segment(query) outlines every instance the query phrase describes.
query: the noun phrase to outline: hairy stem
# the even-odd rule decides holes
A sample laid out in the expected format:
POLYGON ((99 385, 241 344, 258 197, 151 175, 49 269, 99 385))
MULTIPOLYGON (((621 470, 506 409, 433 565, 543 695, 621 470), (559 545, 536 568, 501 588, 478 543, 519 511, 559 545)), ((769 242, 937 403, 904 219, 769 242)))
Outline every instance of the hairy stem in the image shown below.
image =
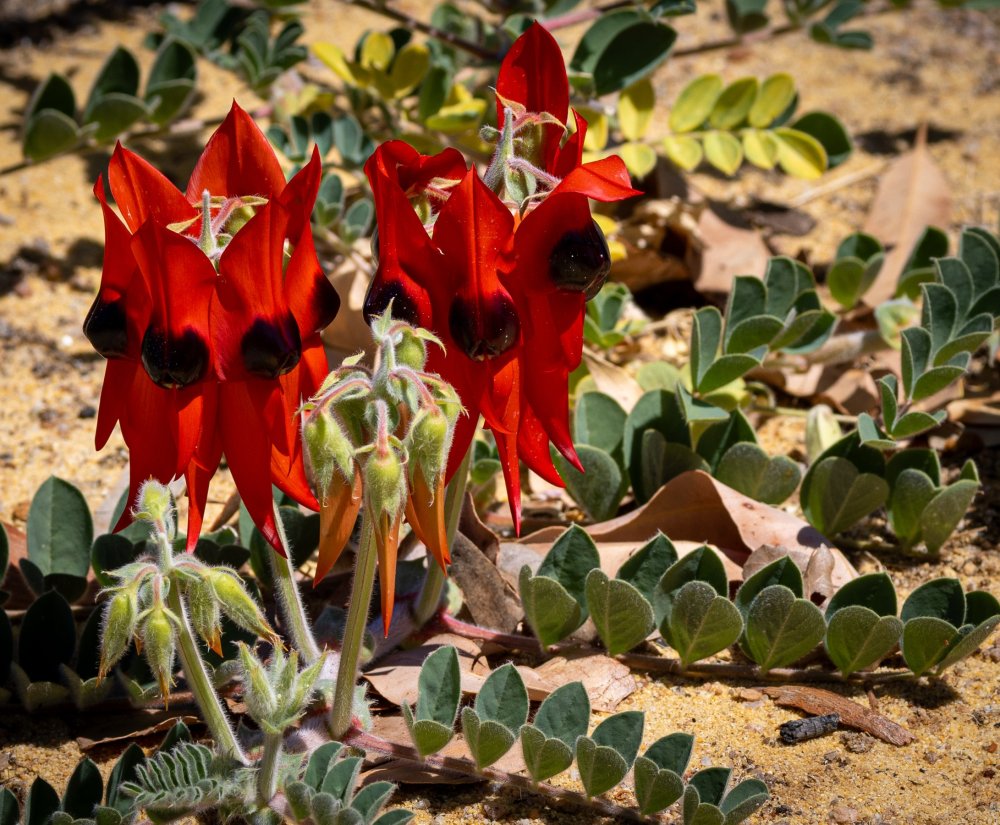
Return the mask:
MULTIPOLYGON (((445 513, 446 535, 448 547, 452 546, 457 532, 468 480, 472 451, 471 443, 465 456, 445 492, 445 513)), ((446 582, 446 574, 430 555, 427 556, 428 571, 419 596, 414 607, 414 615, 416 626, 421 627, 429 621, 439 607, 446 582)))
MULTIPOLYGON (((186 609, 176 582, 172 582, 167 597, 167 606, 181 620, 178 635, 178 652, 185 678, 219 751, 232 757, 243 764, 248 764, 248 759, 237 740, 221 702, 215 690, 196 641, 186 609)), ((166 542, 166 537, 161 537, 162 542, 166 542)))
POLYGON ((277 792, 278 786, 280 758, 282 752, 283 736, 279 733, 267 733, 264 738, 263 751, 256 782, 257 800, 261 806, 268 805, 277 792))
POLYGON ((278 506, 274 505, 274 511, 276 527, 280 541, 285 551, 285 556, 273 551, 267 553, 275 585, 275 590, 283 619, 294 645, 302 658, 303 663, 307 666, 317 661, 321 655, 320 650, 310 627, 295 578, 292 557, 292 550, 287 540, 278 506))
POLYGON ((352 726, 354 692, 358 673, 358 665, 372 597, 377 559, 376 532, 372 517, 367 513, 363 516, 362 531, 347 615, 330 720, 330 732, 334 739, 341 740, 352 726))
POLYGON ((614 821, 648 822, 649 818, 644 816, 636 809, 626 808, 601 799, 589 798, 582 793, 544 783, 535 783, 530 777, 493 768, 479 769, 471 759, 433 755, 421 757, 413 746, 384 739, 356 728, 351 728, 344 739, 345 743, 362 749, 376 751, 401 759, 428 766, 437 770, 455 772, 472 776, 478 776, 505 786, 514 787, 589 810, 610 818, 614 821))

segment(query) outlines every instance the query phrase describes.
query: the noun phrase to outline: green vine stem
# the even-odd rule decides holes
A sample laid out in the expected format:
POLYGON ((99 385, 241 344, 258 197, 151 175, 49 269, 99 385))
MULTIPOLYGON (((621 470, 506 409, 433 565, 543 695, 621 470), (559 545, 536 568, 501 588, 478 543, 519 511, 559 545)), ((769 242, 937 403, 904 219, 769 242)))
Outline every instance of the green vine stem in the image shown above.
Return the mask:
POLYGON ((360 544, 356 560, 349 606, 347 614, 330 719, 330 732, 334 739, 340 740, 351 729, 353 713, 354 690, 358 672, 358 665, 372 597, 377 559, 376 534, 371 518, 367 513, 363 518, 360 544))
POLYGON ((582 793, 541 782, 537 783, 527 776, 511 773, 494 768, 479 769, 473 761, 467 758, 433 755, 421 757, 414 747, 403 743, 394 742, 353 727, 345 734, 344 743, 367 751, 374 751, 441 771, 445 771, 480 777, 507 787, 513 787, 591 811, 615 821, 641 822, 660 821, 658 817, 647 817, 635 809, 623 807, 602 799, 588 797, 582 793))
MULTIPOLYGON (((624 653, 614 657, 631 669, 649 673, 695 677, 726 678, 753 681, 825 683, 867 685, 901 681, 914 681, 914 674, 908 670, 881 673, 859 672, 846 677, 835 671, 813 668, 775 668, 765 672, 756 664, 717 662, 694 663, 685 669, 679 659, 639 653, 624 653)), ((562 644, 544 648, 534 637, 491 630, 459 620, 445 613, 439 613, 434 620, 439 630, 479 641, 491 642, 505 648, 540 655, 571 651, 582 654, 605 655, 602 649, 582 644, 562 644)))
POLYGON ((278 776, 283 744, 283 737, 281 733, 267 733, 264 738, 263 750, 256 781, 258 803, 263 806, 268 804, 277 793, 279 776, 278 776))
POLYGON ((274 508, 275 522, 280 541, 285 550, 284 556, 272 550, 267 553, 273 576, 278 603, 292 641, 299 653, 305 666, 309 666, 319 659, 321 652, 310 627, 295 578, 292 557, 292 550, 288 542, 279 510, 276 504, 274 508))
MULTIPOLYGON (((466 491, 471 463, 472 446, 471 444, 445 492, 445 503, 446 537, 449 548, 453 545, 457 532, 466 491)), ((418 628, 426 624, 438 610, 446 582, 446 574, 429 554, 427 558, 428 570, 422 588, 413 610, 415 622, 418 628)))

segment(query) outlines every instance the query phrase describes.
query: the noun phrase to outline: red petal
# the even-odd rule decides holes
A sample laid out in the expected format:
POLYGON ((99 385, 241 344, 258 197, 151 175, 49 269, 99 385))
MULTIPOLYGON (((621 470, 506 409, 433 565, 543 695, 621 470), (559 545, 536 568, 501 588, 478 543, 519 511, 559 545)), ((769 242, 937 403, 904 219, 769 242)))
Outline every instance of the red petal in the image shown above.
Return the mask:
POLYGON ((189 501, 186 551, 193 552, 201 532, 210 482, 218 468, 222 453, 222 441, 214 417, 208 424, 205 437, 200 443, 196 456, 189 463, 185 473, 189 501))
POLYGON ((530 406, 526 404, 522 407, 517 436, 517 444, 520 459, 532 470, 548 482, 560 487, 564 487, 564 482, 552 462, 550 450, 550 438, 530 406))
POLYGON ((576 130, 566 141, 560 149, 555 160, 551 171, 556 177, 565 178, 572 170, 581 165, 585 139, 588 127, 587 120, 575 110, 572 111, 576 126, 576 130))
MULTIPOLYGON (((528 112, 538 113, 547 112, 565 124, 567 119, 569 106, 569 88, 563 56, 556 40, 543 26, 535 22, 513 43, 500 68, 497 84, 497 120, 502 126, 504 113, 502 98, 523 104, 528 112)), ((564 130, 557 124, 546 124, 543 151, 544 167, 551 170, 564 130)))
POLYGON ((602 202, 616 201, 643 194, 631 186, 631 179, 623 161, 617 156, 610 156, 606 158, 579 166, 567 174, 550 195, 569 193, 577 193, 602 202))
POLYGON ((520 534, 521 515, 520 471, 518 457, 516 434, 507 434, 494 431, 494 437, 496 442, 508 497, 508 501, 516 534, 520 534))
POLYGON ((118 422, 128 401, 128 394, 133 378, 133 374, 139 367, 136 362, 116 359, 106 361, 105 377, 103 381, 95 436, 95 448, 100 451, 106 444, 115 426, 118 422))
POLYGON ((285 300, 297 322, 301 339, 320 332, 333 321, 340 307, 340 299, 335 289, 322 270, 316 253, 312 232, 307 223, 304 231, 299 236, 284 275, 284 292, 285 300))
POLYGON ((187 221, 198 216, 181 192, 160 172, 140 157, 117 144, 109 164, 108 178, 111 191, 130 231, 134 233, 148 220, 163 225, 187 221))
POLYGON ((322 163, 318 148, 315 145, 309 162, 294 175, 280 195, 279 201, 289 214, 289 236, 293 243, 298 243, 299 236, 308 228, 322 178, 322 163))
POLYGON ((280 195, 286 184, 280 165, 267 139, 250 116, 234 101, 227 117, 209 140, 191 176, 186 192, 189 203, 199 203, 205 190, 216 196, 232 197, 254 195, 270 199, 280 195))

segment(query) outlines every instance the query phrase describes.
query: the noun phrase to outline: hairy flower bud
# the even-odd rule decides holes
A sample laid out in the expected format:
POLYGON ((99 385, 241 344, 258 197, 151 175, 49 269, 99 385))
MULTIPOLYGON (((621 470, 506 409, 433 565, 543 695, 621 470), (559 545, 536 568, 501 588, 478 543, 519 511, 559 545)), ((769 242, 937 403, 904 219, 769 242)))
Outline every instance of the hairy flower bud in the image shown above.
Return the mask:
POLYGON ((412 328, 404 327, 401 332, 401 339, 395 348, 395 357, 398 364, 406 366, 418 371, 423 370, 427 360, 427 347, 425 341, 412 328))
MULTIPOLYGON (((278 701, 272 688, 267 670, 257 657, 246 644, 240 642, 239 647, 240 664, 243 678, 244 692, 244 700, 251 718, 260 726, 273 718, 278 710, 278 701)), ((276 650, 276 656, 281 654, 276 650)))
POLYGON ((221 619, 219 606, 213 587, 203 578, 198 578, 190 583, 186 590, 192 623, 196 632, 202 637, 209 648, 218 654, 222 655, 221 638, 221 619))
POLYGON ((389 447, 383 450, 377 448, 368 454, 362 467, 363 486, 366 510, 375 517, 385 514, 394 517, 399 513, 404 501, 406 490, 406 484, 403 464, 395 449, 389 447))
POLYGON ((362 479, 360 469, 355 465, 353 477, 348 481, 335 474, 324 496, 320 497, 320 531, 318 559, 314 582, 318 583, 328 574, 344 549, 353 531, 356 519, 362 503, 362 479))
POLYGON ((436 407, 429 407, 419 410, 410 425, 404 440, 409 456, 409 470, 411 481, 417 472, 422 472, 428 483, 434 487, 439 476, 443 474, 447 462, 451 441, 451 427, 448 420, 442 411, 436 407))
POLYGON ((157 681, 165 701, 169 698, 169 688, 173 683, 172 674, 176 649, 175 628, 167 609, 161 605, 155 605, 150 609, 140 628, 140 633, 147 662, 157 681))
POLYGON ((173 526, 173 499, 167 487, 153 479, 149 479, 141 485, 136 501, 134 517, 139 520, 143 520, 162 527, 172 538, 173 526))
POLYGON ((279 641, 278 636, 268 623, 261 609, 247 591, 236 573, 225 568, 213 568, 206 572, 206 580, 210 585, 223 611, 235 624, 263 638, 279 641))
POLYGON ((306 449, 304 454, 307 475, 318 499, 322 500, 326 496, 336 474, 343 479, 351 479, 354 474, 354 454, 355 446, 336 415, 325 405, 317 408, 306 417, 303 426, 303 441, 306 449))
POLYGON ((101 640, 101 652, 99 668, 99 678, 103 679, 111 668, 120 660, 127 650, 136 629, 138 613, 137 587, 127 587, 119 591, 107 602, 104 613, 101 640))

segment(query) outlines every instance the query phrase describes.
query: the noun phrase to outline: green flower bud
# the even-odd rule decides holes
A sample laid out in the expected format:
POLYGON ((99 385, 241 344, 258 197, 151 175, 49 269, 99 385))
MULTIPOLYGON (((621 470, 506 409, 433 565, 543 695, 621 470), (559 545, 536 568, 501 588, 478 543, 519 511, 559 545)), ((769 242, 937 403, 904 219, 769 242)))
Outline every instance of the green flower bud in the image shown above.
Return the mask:
POLYGON ((202 637, 210 649, 221 656, 221 618, 219 606, 212 586, 203 577, 189 583, 186 590, 192 623, 196 632, 202 637))
POLYGON ((244 688, 244 699, 249 714, 259 726, 271 721, 278 710, 278 701, 272 688, 267 670, 246 644, 240 643, 239 652, 244 688))
POLYGON ((280 639, 268 623, 261 609, 246 590, 237 574, 224 568, 213 568, 206 573, 206 578, 213 590, 223 612, 237 625, 264 638, 280 643, 280 639))
POLYGON ((423 370, 427 359, 427 345, 411 328, 404 328, 401 332, 401 341, 396 345, 395 352, 396 363, 407 366, 417 371, 423 370))
POLYGON ((169 687, 173 684, 172 676, 175 654, 175 628, 166 608, 161 605, 155 605, 149 610, 140 630, 140 634, 146 659, 158 682, 161 693, 165 700, 169 698, 169 687))
POLYGON ((326 407, 320 407, 313 411, 306 419, 303 425, 303 442, 305 446, 304 456, 307 476, 318 498, 322 500, 330 486, 335 472, 345 479, 353 478, 354 472, 353 466, 355 446, 336 415, 326 407))
POLYGON ((104 613, 102 630, 99 678, 103 679, 108 672, 124 655, 136 630, 138 613, 137 588, 131 587, 121 590, 107 602, 104 613))
POLYGON ((444 413, 436 407, 420 409, 411 423, 404 440, 409 456, 411 477, 419 469, 430 483, 434 483, 446 467, 451 441, 452 431, 450 423, 444 413))
POLYGON ((363 487, 364 495, 368 510, 375 514, 388 514, 392 520, 398 514, 405 500, 406 482, 403 465, 396 451, 390 447, 380 454, 380 450, 376 449, 368 454, 362 467, 363 487))
POLYGON ((172 532, 173 499, 168 488, 155 480, 151 479, 142 484, 137 498, 134 514, 135 519, 147 521, 155 525, 164 525, 168 532, 172 532))

